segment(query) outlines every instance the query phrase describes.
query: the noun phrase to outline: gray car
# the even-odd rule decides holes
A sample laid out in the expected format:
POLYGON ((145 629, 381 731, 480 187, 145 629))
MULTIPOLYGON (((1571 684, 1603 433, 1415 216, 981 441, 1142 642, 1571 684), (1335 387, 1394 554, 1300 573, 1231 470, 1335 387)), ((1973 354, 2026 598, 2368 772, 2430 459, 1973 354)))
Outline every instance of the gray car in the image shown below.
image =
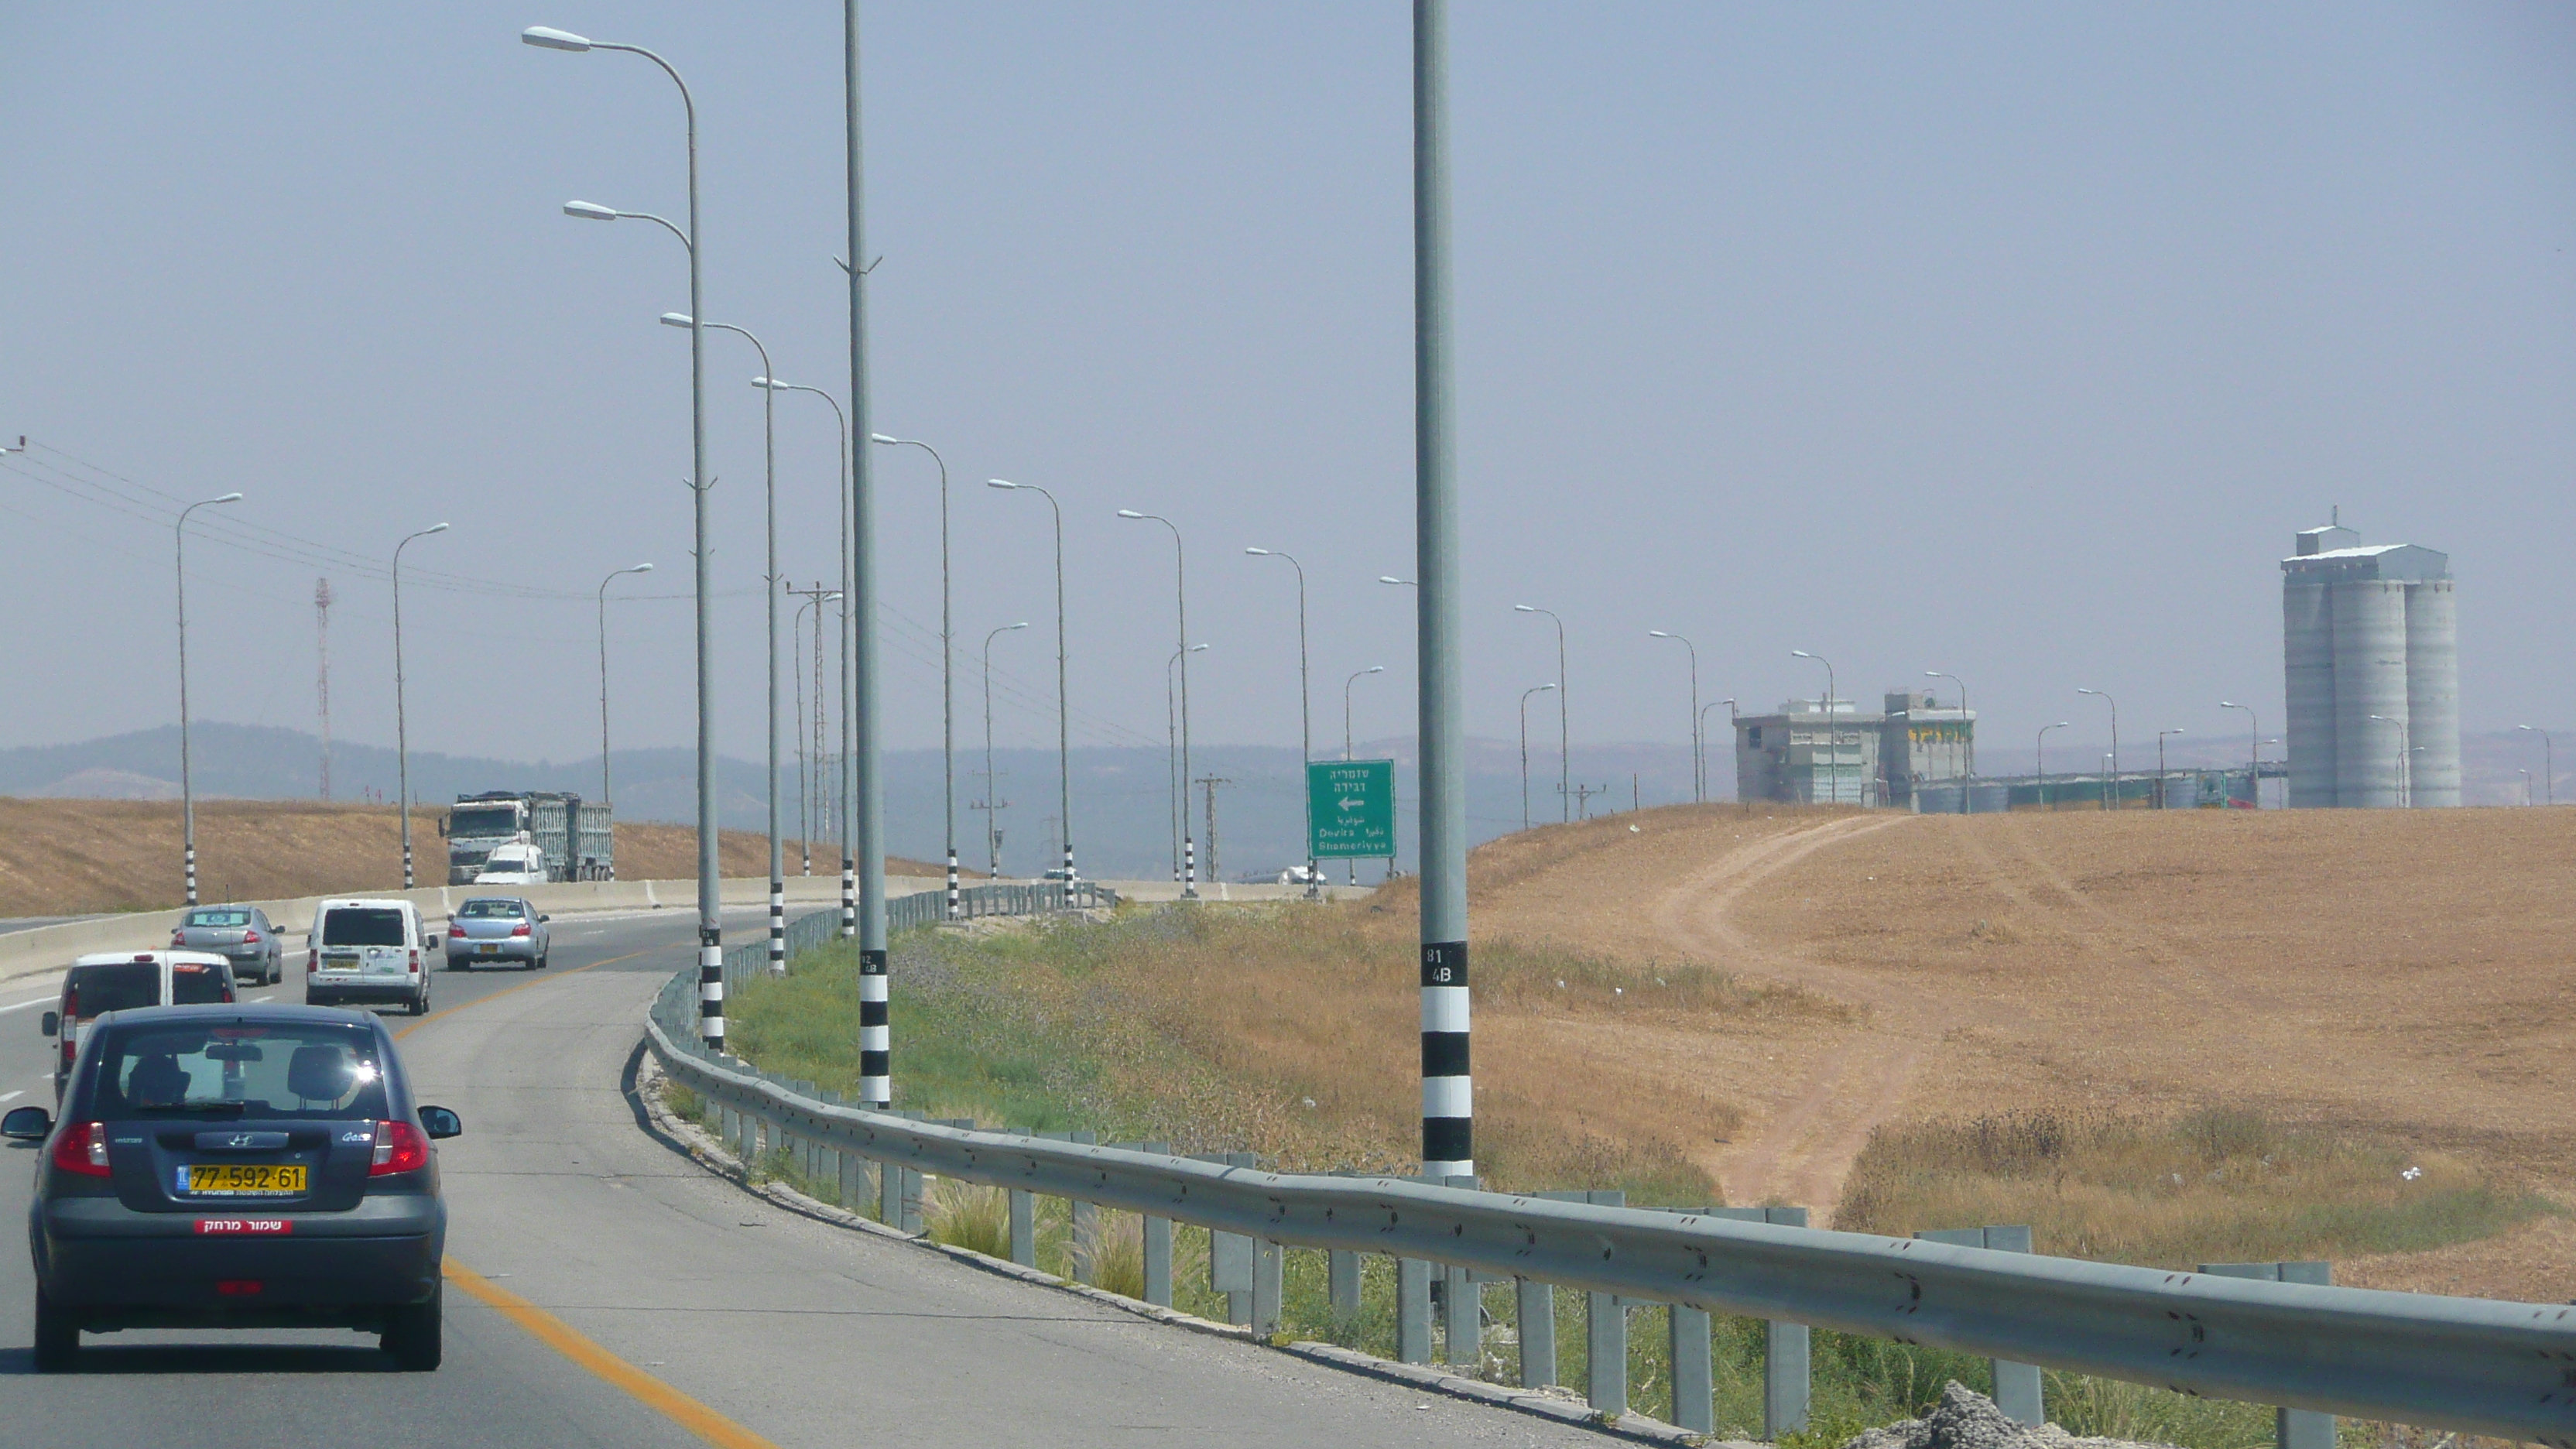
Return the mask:
POLYGON ((544 969, 550 962, 549 918, 524 898, 482 896, 465 899, 451 915, 446 938, 446 963, 449 970, 470 969, 476 965, 510 963, 525 968, 544 969))
POLYGON ((172 933, 170 949, 203 951, 227 957, 236 980, 246 984, 275 984, 282 980, 282 934, 258 906, 233 904, 197 907, 186 911, 172 933))

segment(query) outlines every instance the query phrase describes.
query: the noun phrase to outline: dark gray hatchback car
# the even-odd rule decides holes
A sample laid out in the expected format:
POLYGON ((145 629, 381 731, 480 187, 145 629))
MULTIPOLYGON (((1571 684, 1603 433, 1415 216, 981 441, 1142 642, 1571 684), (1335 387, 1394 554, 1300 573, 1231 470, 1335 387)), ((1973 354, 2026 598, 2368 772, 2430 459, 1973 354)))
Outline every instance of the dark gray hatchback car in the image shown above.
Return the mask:
POLYGON ((462 1130, 454 1112, 415 1104, 390 1035, 372 1014, 288 1005, 231 1004, 108 1012, 85 1032, 57 1120, 30 1106, 0 1118, 0 1136, 44 1142, 28 1223, 35 1278, 35 1359, 40 1372, 73 1367, 83 1333, 170 1327, 335 1327, 374 1332, 403 1369, 435 1370, 441 1359, 441 1264, 446 1218, 432 1141, 462 1130))

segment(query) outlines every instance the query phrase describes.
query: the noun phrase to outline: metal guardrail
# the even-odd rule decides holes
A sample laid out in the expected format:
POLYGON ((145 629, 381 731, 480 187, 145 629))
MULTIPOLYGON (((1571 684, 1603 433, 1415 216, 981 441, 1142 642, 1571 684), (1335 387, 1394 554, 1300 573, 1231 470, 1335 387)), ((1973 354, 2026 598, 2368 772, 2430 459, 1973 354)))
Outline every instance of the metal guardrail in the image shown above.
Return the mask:
POLYGON ((1602 1206, 1395 1179, 1282 1174, 1161 1154, 929 1123, 845 1104, 709 1052, 694 1036, 692 984, 682 972, 649 1014, 647 1037, 666 1074, 729 1114, 771 1125, 768 1132, 878 1165, 880 1178, 924 1173, 1122 1210, 1282 1246, 1392 1255, 1407 1265, 1399 1280, 1421 1282, 1420 1264, 1720 1313, 1810 1325, 2225 1398, 2576 1447, 2576 1308, 2250 1280, 1662 1211, 1602 1206))
MULTIPOLYGON (((1000 915, 1027 915, 1115 906, 1119 902, 1115 890, 1086 881, 1027 884, 999 884, 965 887, 961 890, 961 916, 968 919, 1000 915)), ((944 917, 942 890, 913 892, 887 901, 888 930, 895 931, 936 923, 944 917)), ((784 949, 788 956, 828 943, 837 933, 840 917, 838 906, 803 914, 787 922, 784 949)), ((767 948, 765 936, 725 949, 722 968, 728 994, 745 980, 767 973, 767 948)))

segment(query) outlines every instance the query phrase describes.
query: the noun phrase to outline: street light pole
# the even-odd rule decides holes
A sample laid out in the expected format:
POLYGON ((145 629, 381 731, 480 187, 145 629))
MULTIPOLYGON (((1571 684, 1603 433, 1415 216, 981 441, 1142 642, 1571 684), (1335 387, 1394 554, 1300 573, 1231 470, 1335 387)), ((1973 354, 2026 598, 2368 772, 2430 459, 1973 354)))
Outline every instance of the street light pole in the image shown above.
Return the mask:
MULTIPOLYGON (((1352 686, 1358 678, 1384 672, 1384 666, 1371 666, 1355 672, 1346 679, 1344 691, 1345 699, 1345 746, 1343 758, 1346 763, 1352 759, 1354 746, 1352 723, 1352 686)), ((1356 856, 1347 860, 1350 884, 1356 886, 1356 856)))
POLYGON ((2220 708, 2244 710, 2249 716, 2249 798, 2251 808, 2259 809, 2261 805, 2259 720, 2251 707, 2237 702, 2221 700, 2220 708))
POLYGON ((2539 734, 2544 742, 2544 796, 2547 804, 2554 806, 2554 749, 2548 732, 2529 725, 2517 725, 2517 730, 2539 734))
POLYGON ((918 440, 871 433, 869 441, 882 446, 915 446, 930 454, 938 466, 940 510, 942 689, 943 719, 943 808, 946 845, 946 920, 962 919, 954 800, 953 607, 951 576, 949 481, 944 459, 932 445, 918 440))
POLYGON ((982 661, 985 776, 986 780, 985 811, 987 816, 986 837, 988 848, 988 881, 998 879, 998 837, 995 830, 994 812, 998 807, 998 781, 994 772, 990 675, 990 654, 993 640, 1000 633, 1029 628, 1027 621, 1021 621, 989 631, 983 644, 982 661))
POLYGON ((2156 809, 2168 808, 2167 799, 2169 788, 2165 762, 2165 740, 2167 736, 2183 734, 2185 729, 2161 729, 2157 733, 2158 763, 2158 789, 2156 809))
POLYGON ((2103 809, 2115 808, 2118 790, 2118 730, 2116 701, 2104 691, 2079 687, 2076 693, 2102 698, 2110 708, 2111 730, 2111 749, 2109 759, 2109 776, 2103 809))
POLYGON ((1202 644, 1175 651, 1166 663, 1168 825, 1170 829, 1171 867, 1175 884, 1182 880, 1182 835, 1186 827, 1187 797, 1187 775, 1180 765, 1180 714, 1175 692, 1174 676, 1176 667, 1183 665, 1186 654, 1205 651, 1209 645, 1202 644))
MULTIPOLYGON (((774 431, 774 388, 763 385, 772 368, 765 346, 755 334, 735 324, 705 323, 706 328, 731 332, 749 341, 760 355, 763 374, 753 382, 762 389, 764 412, 765 587, 767 720, 766 735, 766 821, 768 840, 768 934, 767 969, 772 976, 785 975, 784 872, 779 794, 781 765, 781 689, 779 639, 781 580, 778 571, 774 431)), ((700 327, 694 311, 686 315, 665 312, 660 319, 664 324, 687 329, 696 337, 700 327)))
POLYGON ((2410 733, 2407 722, 2384 716, 2374 714, 2369 716, 2371 720, 2395 725, 2401 737, 2393 771, 2393 782, 2399 808, 2408 808, 2411 802, 2411 760, 2408 745, 2410 733))
MULTIPOLYGON (((698 890, 701 1035, 704 1042, 721 1051, 724 1039, 719 838, 714 785, 712 626, 710 612, 713 585, 705 427, 703 328, 693 323, 691 330, 692 489, 696 623, 698 890)), ((698 156, 694 99, 680 73, 658 54, 640 47, 598 42, 547 27, 532 27, 521 34, 524 42, 544 48, 573 51, 608 50, 637 54, 660 67, 678 88, 684 107, 687 165, 688 218, 685 232, 654 216, 683 241, 689 265, 689 316, 703 315, 698 156)), ((629 215, 600 208, 578 211, 568 204, 566 213, 611 221, 629 215)))
MULTIPOLYGON (((1188 657, 1186 619, 1185 553, 1181 532, 1168 518, 1121 508, 1116 515, 1123 519, 1160 522, 1172 533, 1175 549, 1176 600, 1180 641, 1183 647, 1178 657, 1179 685, 1180 782, 1184 797, 1190 776, 1190 722, 1188 657)), ((1197 900, 1195 869, 1195 843, 1189 827, 1185 800, 1181 815, 1184 869, 1182 899, 1197 900)))
POLYGON ((1694 770, 1694 802, 1705 802, 1705 780, 1704 757, 1700 720, 1699 691, 1695 643, 1682 636, 1662 630, 1649 630, 1650 637, 1671 639, 1684 643, 1689 653, 1691 705, 1691 742, 1694 770))
POLYGON ((1075 877, 1069 786, 1069 708, 1067 687, 1065 586, 1063 560, 1063 531, 1060 506, 1051 491, 1037 485, 1019 484, 1000 479, 988 479, 988 486, 1004 490, 1034 492, 1049 502, 1053 524, 1057 621, 1056 633, 1059 686, 1059 760, 1060 812, 1058 821, 1063 845, 1063 874, 1068 886, 1075 877))
MULTIPOLYGON (((1301 730, 1301 768, 1312 761, 1311 727, 1310 674, 1308 647, 1306 583, 1301 562, 1284 552, 1248 546, 1244 551, 1249 556, 1281 558, 1290 563, 1297 576, 1300 664, 1301 730)), ((1310 856, 1308 871, 1308 893, 1311 898, 1315 892, 1315 860, 1310 856)), ((1312 842, 1311 792, 1306 792, 1308 797, 1310 847, 1312 842)), ((1304 783, 1301 779, 1299 788, 1304 792, 1304 783)))
POLYGON ((1701 708, 1698 714, 1698 719, 1701 737, 1704 741, 1706 732, 1705 720, 1707 712, 1722 704, 1730 709, 1730 763, 1734 758, 1736 727, 1738 714, 1736 706, 1738 702, 1733 696, 1719 701, 1712 702, 1701 708))
MULTIPOLYGON (((874 500, 870 449, 853 446, 850 486, 849 607, 853 637, 852 680, 845 729, 854 761, 856 842, 859 893, 860 1007, 860 1100, 864 1106, 892 1107, 884 822, 879 709, 880 640, 876 617, 877 580, 874 547, 874 500)), ((847 264, 850 377, 848 397, 852 440, 869 435, 870 401, 866 346, 864 207, 859 0, 844 0, 847 264)), ((884 1193, 881 1202, 901 1216, 900 1194, 884 1193)))
MULTIPOLYGON (((840 445, 840 470, 835 476, 836 492, 840 492, 841 609, 840 687, 836 692, 843 702, 843 743, 836 791, 842 860, 842 938, 856 936, 856 884, 852 856, 851 757, 856 725, 849 707, 853 621, 851 599, 853 590, 850 536, 852 521, 847 485, 851 466, 851 435, 848 417, 833 394, 816 387, 786 383, 765 376, 754 383, 776 391, 809 393, 823 399, 834 411, 840 445)), ((818 718, 826 713, 819 708, 821 684, 817 681, 818 718)))
MULTIPOLYGON (((179 699, 183 801, 183 853, 185 904, 193 909, 199 902, 193 807, 192 760, 188 686, 184 551, 185 527, 190 515, 198 508, 237 502, 244 496, 238 491, 184 506, 174 525, 179 699)), ((408 877, 408 848, 406 831, 406 856, 408 877)))
MULTIPOLYGON (((1961 692, 1961 735, 1965 779, 1972 781, 1975 777, 1973 727, 1969 717, 1968 687, 1958 676, 1943 671, 1927 670, 1926 677, 1945 679, 1957 685, 1961 692)), ((1963 813, 1969 813, 1967 801, 1963 794, 1963 813)))
POLYGON ((2053 805, 2046 796, 2045 783, 2044 744, 2046 734, 2051 730, 2069 727, 2071 722, 2061 721, 2041 727, 2037 734, 2035 746, 2035 767, 2038 785, 2038 797, 2036 804, 2041 808, 2053 810, 2053 805))
POLYGON ((1556 690, 1555 683, 1546 683, 1522 691, 1519 703, 1519 725, 1521 802, 1523 807, 1523 831, 1533 828, 1530 820, 1527 721, 1527 706, 1530 696, 1535 693, 1556 690))
MULTIPOLYGON (((1824 704, 1828 750, 1832 757, 1833 803, 1840 803, 1840 790, 1839 726, 1834 711, 1836 688, 1834 666, 1821 655, 1802 650, 1792 650, 1793 657, 1805 658, 1824 665, 1828 673, 1828 687, 1824 704)), ((1814 803, 1813 772, 1811 767, 1810 803, 1814 803)))
POLYGON ((602 729, 602 807, 613 809, 611 792, 609 695, 605 621, 605 589, 619 576, 651 572, 654 565, 649 562, 610 572, 597 589, 600 694, 602 729))
POLYGON ((1566 649, 1564 628, 1561 618, 1550 610, 1525 604, 1514 604, 1515 611, 1543 615, 1551 619, 1555 626, 1559 653, 1558 689, 1560 712, 1560 788, 1561 822, 1571 821, 1570 764, 1570 736, 1566 681, 1566 649))
POLYGON ((407 755, 407 720, 405 706, 405 677, 402 645, 400 567, 403 551, 411 541, 448 530, 450 524, 443 522, 407 536, 397 543, 392 562, 393 636, 397 699, 398 757, 398 782, 405 891, 415 888, 414 857, 411 828, 411 798, 408 786, 407 755))

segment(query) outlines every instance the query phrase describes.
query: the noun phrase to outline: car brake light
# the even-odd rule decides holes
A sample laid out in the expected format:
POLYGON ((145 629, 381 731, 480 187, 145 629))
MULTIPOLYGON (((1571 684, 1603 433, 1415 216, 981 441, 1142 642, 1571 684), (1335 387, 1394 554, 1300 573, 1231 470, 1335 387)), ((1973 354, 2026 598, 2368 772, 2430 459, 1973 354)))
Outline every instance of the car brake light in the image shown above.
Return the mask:
POLYGON ((170 945, 172 949, 182 948, 184 935, 182 929, 174 928, 172 932, 170 945))
POLYGON ((415 948, 408 953, 408 971, 416 974, 421 970, 420 952, 415 948))
POLYGON ((522 923, 514 928, 511 934, 513 938, 526 938, 532 936, 532 928, 530 924, 522 923))
POLYGON ((308 957, 307 966, 308 974, 318 973, 318 948, 308 949, 308 957))
POLYGON ((452 921, 447 933, 451 939, 464 939, 467 933, 464 927, 459 923, 452 921))
POLYGON ((426 1167, 429 1150, 426 1136, 413 1123, 398 1121, 380 1121, 377 1127, 369 1176, 380 1176, 414 1172, 426 1167))
POLYGON ((56 1169, 86 1176, 105 1177, 109 1175, 106 1129, 103 1122, 93 1121, 66 1122, 56 1133, 50 1161, 56 1169))
POLYGON ((262 943, 262 938, 256 930, 245 930, 242 945, 257 945, 262 943))

